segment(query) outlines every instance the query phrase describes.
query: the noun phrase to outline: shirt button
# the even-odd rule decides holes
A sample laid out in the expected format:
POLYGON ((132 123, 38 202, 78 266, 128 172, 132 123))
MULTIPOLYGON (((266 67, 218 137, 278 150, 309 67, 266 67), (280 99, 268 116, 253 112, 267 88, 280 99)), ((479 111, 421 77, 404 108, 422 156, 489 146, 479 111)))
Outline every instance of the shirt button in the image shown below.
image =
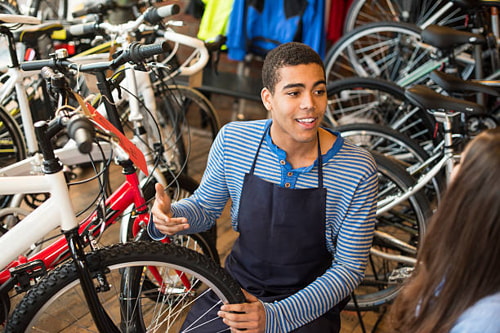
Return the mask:
POLYGON ((286 163, 286 161, 284 160, 280 160, 280 164, 283 165, 287 164, 286 163))
POLYGON ((287 175, 288 176, 290 177, 293 176, 293 172, 288 172, 287 175))
POLYGON ((285 183, 285 188, 289 188, 291 186, 290 183, 285 183))

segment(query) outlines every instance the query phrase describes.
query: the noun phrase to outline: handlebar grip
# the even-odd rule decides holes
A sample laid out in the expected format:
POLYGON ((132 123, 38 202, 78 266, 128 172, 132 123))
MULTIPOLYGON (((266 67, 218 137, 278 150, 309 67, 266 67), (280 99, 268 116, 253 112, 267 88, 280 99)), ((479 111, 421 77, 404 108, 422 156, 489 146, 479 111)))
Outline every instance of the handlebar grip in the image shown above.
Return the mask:
POLYGON ((92 22, 93 23, 86 23, 73 25, 69 27, 68 31, 71 36, 83 36, 89 34, 95 33, 98 29, 98 25, 96 23, 92 22))
POLYGON ((44 59, 42 60, 38 60, 26 62, 22 62, 20 65, 20 68, 25 71, 31 71, 40 70, 44 67, 48 67, 52 68, 56 65, 54 59, 44 59))
POLYGON ((143 63, 144 59, 155 55, 167 52, 169 49, 168 44, 165 40, 164 42, 156 44, 142 45, 139 43, 135 42, 131 44, 128 51, 123 56, 125 61, 131 61, 135 63, 143 63))
POLYGON ((170 16, 178 14, 180 12, 180 8, 179 5, 175 4, 170 4, 172 5, 168 5, 156 8, 152 7, 144 14, 144 20, 149 23, 151 24, 155 24, 159 22, 164 18, 170 16))
POLYGON ((74 18, 84 16, 90 14, 105 14, 108 9, 112 9, 116 6, 112 0, 97 0, 95 4, 90 5, 86 5, 83 9, 72 12, 72 15, 74 18))
POLYGON ((80 9, 82 10, 77 10, 73 12, 72 11, 72 15, 74 18, 84 16, 88 14, 88 13, 87 9, 80 9))
POLYGON ((78 117, 70 120, 67 126, 67 132, 70 138, 71 138, 76 142, 78 149, 82 154, 86 154, 91 152, 93 145, 93 141, 95 137, 95 130, 93 125, 90 120, 84 117, 78 117))

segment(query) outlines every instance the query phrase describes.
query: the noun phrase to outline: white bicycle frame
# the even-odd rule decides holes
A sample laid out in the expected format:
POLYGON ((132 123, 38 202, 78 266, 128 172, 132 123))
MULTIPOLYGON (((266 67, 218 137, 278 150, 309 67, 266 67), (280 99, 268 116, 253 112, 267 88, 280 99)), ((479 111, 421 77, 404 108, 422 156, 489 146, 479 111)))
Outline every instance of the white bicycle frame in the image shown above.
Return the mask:
MULTIPOLYGON (((9 77, 5 84, 0 88, 0 104, 15 89, 17 96, 22 119, 24 133, 27 141, 28 153, 33 156, 1 169, 0 175, 7 176, 18 176, 40 171, 41 157, 37 154, 38 146, 34 132, 32 117, 26 92, 23 84, 23 80, 38 73, 35 72, 26 72, 16 68, 9 68, 6 73, 9 77)), ((129 121, 138 124, 142 121, 143 117, 137 96, 142 94, 146 106, 157 121, 156 114, 157 108, 154 93, 148 73, 134 70, 129 64, 126 70, 127 88, 133 96, 129 97, 130 108, 129 121), (141 83, 138 87, 137 81, 141 83)), ((194 49, 192 53, 176 71, 170 74, 170 78, 179 75, 189 76, 197 73, 203 69, 208 62, 209 56, 208 52, 203 41, 195 38, 169 30, 164 33, 163 38, 173 42, 177 45, 181 44, 194 49)), ((119 39, 126 41, 130 33, 139 29, 146 30, 146 26, 142 22, 144 16, 140 16, 137 20, 118 25, 112 25, 108 23, 102 23, 102 28, 106 30, 111 34, 121 34, 119 39)), ((67 145, 55 152, 63 164, 72 165, 91 161, 89 157, 79 153, 73 141, 69 141, 67 145)), ((139 148, 144 153, 149 170, 159 182, 166 186, 166 181, 162 173, 155 169, 150 147, 146 144, 147 140, 136 138, 132 140, 139 148)), ((80 57, 69 58, 77 64, 107 60, 108 54, 99 54, 80 57)), ((12 21, 30 24, 36 23, 35 18, 16 15, 2 15, 2 19, 7 20, 10 16, 12 21)), ((98 149, 93 149, 92 158, 95 160, 109 157, 111 150, 108 144, 103 144, 104 157, 98 149)), ((10 206, 15 208, 19 205, 23 194, 19 193, 12 201, 10 206)), ((101 107, 99 111, 105 115, 105 110, 101 107)), ((155 64, 161 66, 164 64, 155 64)))
POLYGON ((460 157, 454 153, 452 146, 453 139, 453 135, 451 132, 452 127, 451 122, 451 118, 460 115, 459 113, 451 114, 444 112, 432 112, 437 121, 443 124, 444 137, 442 153, 430 157, 424 164, 419 166, 419 168, 425 168, 439 158, 439 159, 430 170, 422 175, 413 186, 407 189, 402 195, 394 196, 390 196, 382 200, 377 203, 377 215, 385 213, 394 207, 405 201, 423 188, 427 184, 445 167, 446 173, 446 181, 449 182, 451 174, 455 164, 459 159, 460 157))
POLYGON ((60 226, 63 231, 68 231, 78 226, 78 222, 75 215, 68 191, 66 180, 62 170, 53 174, 24 176, 4 177, 0 177, 0 195, 9 195, 17 193, 50 193, 50 197, 43 203, 18 223, 0 238, 0 248, 2 248, 2 256, 0 256, 0 266, 2 269, 15 259, 32 245, 56 228, 60 226))

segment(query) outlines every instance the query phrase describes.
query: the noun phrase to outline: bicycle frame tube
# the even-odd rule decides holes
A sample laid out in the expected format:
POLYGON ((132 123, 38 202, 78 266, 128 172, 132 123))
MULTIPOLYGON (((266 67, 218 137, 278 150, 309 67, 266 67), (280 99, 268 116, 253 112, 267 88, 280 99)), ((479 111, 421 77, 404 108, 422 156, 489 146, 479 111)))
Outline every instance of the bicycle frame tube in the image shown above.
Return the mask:
MULTIPOLYGON (((0 283, 4 283, 10 276, 8 269, 23 263, 19 260, 13 261, 18 255, 59 225, 66 231, 78 225, 70 202, 67 187, 63 172, 52 175, 13 177, 0 178, 2 186, 0 194, 7 194, 15 188, 18 192, 20 184, 26 184, 23 189, 26 193, 39 192, 51 192, 51 197, 8 232, 0 238, 0 247, 7 250, 0 259, 0 267, 6 268, 0 272, 0 283)), ((115 223, 118 217, 133 203, 136 207, 145 207, 146 203, 140 189, 136 172, 125 175, 125 181, 106 201, 105 227, 107 227, 115 223)), ((61 236, 58 240, 28 259, 29 261, 42 260, 47 268, 51 268, 68 254, 68 245, 65 237, 61 236)), ((95 211, 80 224, 79 229, 80 234, 90 226, 97 218, 97 212, 95 211)), ((149 212, 145 209, 139 213, 134 222, 137 226, 146 224, 149 219, 149 212)), ((102 229, 97 225, 90 229, 94 237, 99 235, 102 229)))
POLYGON ((377 215, 383 214, 400 203, 405 201, 419 191, 438 174, 439 171, 451 160, 452 156, 445 154, 432 168, 415 183, 415 185, 407 189, 402 195, 392 196, 386 198, 378 202, 377 207, 377 215))
POLYGON ((52 174, 33 176, 7 177, 1 177, 1 185, 0 194, 25 193, 37 193, 50 192, 50 198, 0 238, 0 246, 3 252, 0 261, 0 267, 5 267, 21 253, 27 249, 34 243, 58 226, 65 230, 69 230, 79 225, 74 214, 63 171, 52 174))
MULTIPOLYGON (((416 181, 415 185, 406 190, 403 194, 389 197, 378 202, 377 207, 377 215, 381 214, 386 212, 400 203, 406 200, 419 191, 437 175, 444 167, 446 171, 447 182, 449 182, 453 167, 454 167, 455 155, 453 148, 453 138, 451 118, 458 116, 459 112, 452 115, 442 112, 433 112, 433 116, 435 117, 436 121, 443 124, 444 138, 444 146, 442 152, 442 156, 428 172, 424 174, 416 181)), ((436 158, 431 156, 429 160, 436 158)))
POLYGON ((7 82, 2 87, 0 90, 0 103, 2 103, 12 92, 15 88, 18 103, 20 108, 24 134, 27 142, 28 153, 32 154, 37 151, 38 148, 36 139, 32 127, 33 121, 29 106, 28 98, 23 83, 23 78, 30 76, 27 72, 26 75, 16 68, 9 68, 9 69, 6 75, 10 76, 7 82))

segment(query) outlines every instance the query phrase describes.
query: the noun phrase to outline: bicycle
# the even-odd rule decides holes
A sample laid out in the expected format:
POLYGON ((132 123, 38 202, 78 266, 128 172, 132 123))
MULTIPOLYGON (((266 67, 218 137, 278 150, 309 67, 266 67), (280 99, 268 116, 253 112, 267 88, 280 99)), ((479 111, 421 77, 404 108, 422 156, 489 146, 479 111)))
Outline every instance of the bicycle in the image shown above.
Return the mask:
MULTIPOLYGON (((187 249, 174 249, 159 243, 134 242, 114 246, 110 249, 95 250, 93 241, 106 227, 115 222, 131 203, 135 205, 133 233, 137 238, 141 238, 141 231, 150 219, 134 167, 128 157, 136 155, 130 150, 119 159, 126 173, 126 182, 106 200, 107 211, 100 214, 98 210, 79 224, 75 219, 61 165, 54 154, 49 138, 67 121, 69 134, 83 152, 89 152, 92 146, 93 127, 84 117, 71 115, 70 120, 60 121, 69 117, 66 113, 49 123, 40 121, 36 126, 44 159, 44 175, 5 177, 0 178, 2 186, 1 194, 20 190, 18 185, 23 184, 21 191, 43 191, 52 193, 50 198, 0 238, 0 245, 9 249, 0 261, 0 267, 7 267, 0 275, 3 283, 0 287, 4 314, 8 313, 7 293, 17 283, 21 289, 30 290, 19 304, 7 326, 7 331, 24 331, 34 315, 51 297, 58 298, 61 290, 65 291, 81 281, 84 294, 91 300, 89 307, 98 328, 109 333, 114 326, 103 312, 96 294, 96 288, 92 287, 92 278, 97 278, 98 293, 111 290, 115 286, 121 286, 120 282, 110 285, 104 277, 109 273, 106 265, 114 265, 115 273, 125 274, 122 283, 133 280, 133 285, 115 290, 132 296, 121 300, 124 305, 130 305, 131 298, 139 293, 147 298, 141 297, 142 307, 135 305, 129 308, 147 310, 144 303, 156 300, 164 307, 169 303, 173 311, 184 299, 195 295, 201 283, 207 283, 225 301, 244 302, 241 292, 212 260, 192 253, 187 249), (65 236, 31 257, 25 265, 13 260, 34 242, 60 224, 65 236), (57 268, 31 289, 31 280, 41 275, 63 260, 70 252, 76 264, 68 262, 57 268), (172 288, 163 285, 170 275, 159 275, 162 265, 184 273, 175 276, 172 288), (87 263, 84 257, 83 247, 89 243, 92 249, 87 263), (125 265, 138 266, 137 269, 125 269, 125 265), (138 288, 139 281, 144 289, 138 288), (192 275, 201 281, 191 279, 192 275), (144 270, 145 265, 150 268, 144 270)), ((164 44, 143 46, 136 46, 122 54, 113 61, 80 66, 81 71, 99 72, 117 66, 121 62, 144 57, 164 51, 164 44)), ((54 60, 26 63, 31 68, 47 65, 59 68, 67 66, 75 69, 75 65, 65 60, 54 60)), ((131 324, 143 326, 142 320, 150 317, 135 314, 125 309, 121 314, 133 315, 131 324)), ((93 120, 103 126, 102 122, 95 111, 93 120)), ((48 309, 44 307, 42 313, 47 314, 48 309)), ((131 320, 121 324, 128 325, 131 320)), ((49 325, 55 325, 52 319, 49 325)))
MULTIPOLYGON (((465 11, 458 8, 454 1, 444 0, 431 1, 423 0, 412 1, 400 0, 354 0, 348 10, 344 23, 343 32, 346 33, 359 26, 370 23, 384 21, 391 21, 417 24, 421 29, 431 24, 446 25, 456 27, 465 25, 466 16, 465 11)), ((463 5, 464 1, 458 4, 458 6, 463 5)))
MULTIPOLYGON (((448 182, 454 165, 459 159, 460 146, 454 140, 455 133, 452 125, 453 119, 464 113, 484 113, 484 108, 478 104, 440 94, 425 86, 417 85, 406 90, 406 97, 413 103, 430 112, 443 127, 444 139, 437 152, 421 164, 419 170, 414 170, 419 177, 405 190, 395 190, 392 194, 378 201, 377 215, 382 215, 390 211, 412 196, 419 193, 434 178, 443 170, 448 182)), ((365 279, 357 291, 358 305, 360 309, 372 309, 389 302, 396 297, 401 287, 401 283, 412 274, 412 261, 414 264, 414 251, 418 251, 418 241, 411 236, 411 232, 406 239, 393 234, 390 236, 399 238, 400 243, 385 243, 387 253, 375 253, 374 257, 391 254, 391 248, 400 253, 400 257, 391 257, 385 267, 393 267, 393 269, 386 270, 372 281, 365 279)), ((399 161, 393 160, 391 165, 384 166, 390 170, 398 170, 402 167, 399 161)), ((377 236, 375 234, 374 244, 378 244, 377 236)))
MULTIPOLYGON (((430 154, 442 136, 434 120, 424 111, 404 98, 401 90, 394 88, 392 83, 363 77, 354 77, 331 82, 330 101, 331 108, 327 111, 329 126, 350 122, 368 122, 388 125, 416 140, 430 154)), ((481 75, 484 62, 480 56, 481 52, 477 52, 475 59, 464 57, 462 50, 472 43, 476 49, 487 44, 488 39, 481 35, 465 32, 460 32, 450 28, 431 25, 421 33, 422 42, 429 43, 429 47, 434 47, 441 52, 436 54, 436 58, 424 62, 414 61, 408 68, 412 67, 405 77, 395 83, 403 88, 415 84, 425 82, 439 91, 439 87, 431 79, 432 71, 439 67, 447 72, 469 75, 473 70, 481 75)), ((484 79, 484 82, 497 78, 500 73, 499 69, 494 72, 496 66, 493 61, 489 70, 492 74, 484 79)), ((379 25, 375 24, 363 27, 369 29, 378 29, 379 25)), ((492 61, 495 57, 496 51, 489 54, 492 61)), ((394 23, 394 28, 402 26, 394 23)))
POLYGON ((416 25, 412 24, 396 22, 382 22, 366 24, 355 29, 348 33, 330 48, 325 60, 325 64, 328 81, 349 76, 375 76, 396 82, 404 87, 410 84, 423 84, 428 73, 437 68, 448 63, 451 56, 464 68, 459 68, 463 77, 468 78, 474 70, 476 79, 483 79, 495 73, 498 67, 488 68, 482 68, 487 63, 482 59, 483 55, 494 62, 498 57, 496 39, 500 38, 499 32, 491 29, 496 17, 491 15, 488 8, 496 8, 500 4, 496 2, 484 2, 484 6, 490 7, 477 6, 471 10, 472 14, 467 26, 467 31, 457 31, 449 27, 429 25, 422 29, 416 25), (422 31, 429 31, 434 26, 433 30, 455 31, 455 35, 452 34, 443 41, 459 41, 458 35, 470 32, 469 38, 462 37, 460 46, 450 50, 440 48, 439 44, 428 45, 421 35, 422 31), (477 44, 472 48, 467 43, 477 44), (406 80, 409 75, 412 81, 406 80), (444 54, 437 52, 442 50, 444 54))
MULTIPOLYGON (((137 71, 128 70, 131 88, 126 90, 131 94, 131 107, 125 114, 133 125, 132 131, 137 134, 134 140, 146 154, 149 167, 153 171, 153 162, 151 158, 153 149, 163 149, 165 160, 171 170, 186 171, 186 166, 191 148, 191 139, 197 139, 197 142, 203 142, 204 138, 214 138, 219 128, 219 123, 215 110, 209 101, 196 91, 188 87, 168 85, 165 81, 177 75, 192 75, 201 69, 208 60, 208 53, 202 41, 170 31, 160 32, 164 38, 170 41, 190 47, 194 50, 190 58, 168 76, 156 81, 154 86, 146 85, 142 95, 148 97, 142 102, 149 114, 146 123, 152 117, 154 123, 162 125, 154 127, 149 126, 148 131, 144 132, 143 115, 144 111, 136 98, 138 89, 135 83, 135 75, 139 75, 137 71), (195 125, 192 113, 199 113, 205 122, 205 129, 195 125), (157 145, 159 137, 156 133, 160 134, 159 127, 164 143, 163 148, 157 145), (164 108, 157 107, 159 101, 164 108), (156 90, 156 96, 151 90, 156 90)), ((11 93, 15 86, 20 105, 18 109, 23 117, 23 129, 27 131, 30 155, 37 151, 37 147, 31 128, 28 124, 32 123, 25 92, 22 85, 23 74, 16 65, 17 61, 14 57, 13 38, 9 38, 13 65, 6 74, 7 79, 4 85, 0 88, 1 96, 7 96, 11 93)), ((9 164, 13 159, 12 154, 17 153, 16 160, 26 156, 23 149, 18 128, 13 125, 6 128, 4 133, 6 150, 9 164), (12 146, 8 147, 8 142, 12 142, 12 146)), ((134 30, 148 17, 157 19, 172 14, 172 7, 165 6, 160 9, 151 9, 126 26, 103 24, 102 28, 108 28, 127 33, 134 30)), ((83 26, 74 26, 70 28, 71 33, 75 35, 88 33, 88 27, 92 26, 95 30, 95 24, 90 24, 83 26)), ((96 61, 108 56, 104 54, 100 56, 74 57, 72 59, 81 63, 96 61)), ((64 155, 64 162, 69 161, 75 163, 83 158, 76 153, 64 155)), ((32 21, 30 17, 16 16, 10 20, 19 22, 32 21)), ((22 166, 18 164, 8 169, 10 174, 22 166)), ((166 183, 160 174, 156 174, 160 182, 166 183)), ((143 82, 149 81, 149 77, 142 75, 143 82)), ((19 199, 13 202, 12 206, 19 205, 19 199)), ((10 120, 4 123, 9 126, 14 122, 10 120)), ((2 114, 3 118, 7 119, 8 115, 2 114)), ((5 28, 5 34, 11 33, 5 28)), ((65 149, 75 149, 67 146, 65 149)))

